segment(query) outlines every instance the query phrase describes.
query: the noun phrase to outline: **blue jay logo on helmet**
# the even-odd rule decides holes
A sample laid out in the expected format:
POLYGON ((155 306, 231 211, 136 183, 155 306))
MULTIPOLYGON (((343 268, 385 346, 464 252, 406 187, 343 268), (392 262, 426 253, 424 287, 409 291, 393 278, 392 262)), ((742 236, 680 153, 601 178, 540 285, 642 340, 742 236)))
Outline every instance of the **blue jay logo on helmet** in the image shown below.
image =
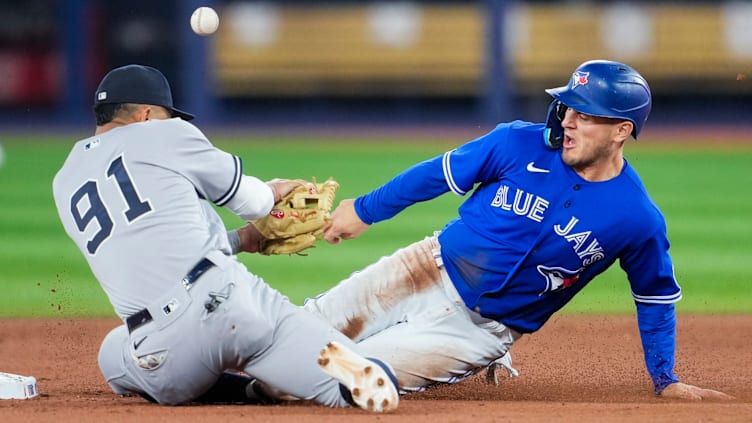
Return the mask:
POLYGON ((591 74, 588 72, 576 71, 573 73, 572 80, 572 89, 576 88, 578 86, 582 85, 586 85, 588 82, 588 76, 591 74))
POLYGON ((648 83, 638 72, 626 64, 605 60, 593 60, 581 64, 572 75, 571 83, 557 88, 544 90, 554 98, 548 111, 544 136, 546 144, 553 149, 560 149, 564 136, 562 124, 564 107, 589 115, 630 121, 633 125, 632 135, 636 140, 651 110, 652 96, 648 83))

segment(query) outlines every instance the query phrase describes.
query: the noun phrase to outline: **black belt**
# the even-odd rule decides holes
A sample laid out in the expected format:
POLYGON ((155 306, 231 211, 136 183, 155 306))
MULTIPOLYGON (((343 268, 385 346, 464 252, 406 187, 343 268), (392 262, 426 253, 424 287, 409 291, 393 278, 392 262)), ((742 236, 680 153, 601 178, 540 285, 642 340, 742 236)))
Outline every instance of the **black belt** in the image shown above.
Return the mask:
MULTIPOLYGON (((181 281, 183 286, 186 290, 190 290, 193 284, 209 269, 215 265, 208 258, 204 258, 191 269, 181 281)), ((149 310, 145 308, 126 318, 126 325, 130 334, 139 327, 147 323, 151 322, 153 318, 149 310)))

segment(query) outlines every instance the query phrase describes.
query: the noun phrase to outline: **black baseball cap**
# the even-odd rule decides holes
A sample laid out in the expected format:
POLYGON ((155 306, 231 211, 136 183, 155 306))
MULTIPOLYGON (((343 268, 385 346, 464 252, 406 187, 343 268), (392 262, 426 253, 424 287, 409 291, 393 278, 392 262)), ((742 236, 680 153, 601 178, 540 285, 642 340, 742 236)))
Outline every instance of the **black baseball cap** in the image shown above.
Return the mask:
POLYGON ((173 107, 172 93, 169 83, 164 75, 158 70, 152 67, 142 65, 132 64, 116 68, 107 73, 101 81, 96 91, 94 101, 94 107, 103 104, 115 104, 124 103, 147 104, 161 106, 170 110, 173 116, 179 117, 186 121, 191 120, 196 116, 173 107))

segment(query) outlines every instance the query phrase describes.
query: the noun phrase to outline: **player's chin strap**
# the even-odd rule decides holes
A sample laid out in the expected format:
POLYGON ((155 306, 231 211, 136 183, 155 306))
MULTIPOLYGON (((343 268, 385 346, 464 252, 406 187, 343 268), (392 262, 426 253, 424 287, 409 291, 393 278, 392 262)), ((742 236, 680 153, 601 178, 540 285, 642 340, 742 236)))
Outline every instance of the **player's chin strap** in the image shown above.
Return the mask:
POLYGON ((554 150, 561 148, 564 136, 564 131, 561 123, 567 108, 567 106, 555 99, 550 105, 547 113, 546 128, 544 132, 544 143, 550 148, 554 150))
POLYGON ((512 360, 511 353, 507 352, 505 355, 489 364, 486 369, 486 381, 488 384, 499 385, 499 382, 496 370, 500 367, 506 369, 508 373, 510 378, 517 377, 519 376, 519 371, 512 367, 512 360))

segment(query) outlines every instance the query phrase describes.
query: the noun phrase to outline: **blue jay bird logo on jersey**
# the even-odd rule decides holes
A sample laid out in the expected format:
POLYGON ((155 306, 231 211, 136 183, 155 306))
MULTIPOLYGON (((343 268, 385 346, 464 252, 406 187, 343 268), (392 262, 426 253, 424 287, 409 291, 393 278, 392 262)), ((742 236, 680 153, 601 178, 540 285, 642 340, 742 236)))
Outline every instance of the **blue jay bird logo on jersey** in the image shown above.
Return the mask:
POLYGON ((539 296, 573 286, 579 279, 579 273, 582 269, 582 268, 575 270, 570 270, 560 267, 550 267, 539 265, 537 267, 538 272, 546 279, 546 288, 539 295, 539 296))
POLYGON ((588 82, 589 72, 577 71, 576 70, 573 74, 572 81, 572 89, 573 89, 580 85, 586 85, 588 82))

